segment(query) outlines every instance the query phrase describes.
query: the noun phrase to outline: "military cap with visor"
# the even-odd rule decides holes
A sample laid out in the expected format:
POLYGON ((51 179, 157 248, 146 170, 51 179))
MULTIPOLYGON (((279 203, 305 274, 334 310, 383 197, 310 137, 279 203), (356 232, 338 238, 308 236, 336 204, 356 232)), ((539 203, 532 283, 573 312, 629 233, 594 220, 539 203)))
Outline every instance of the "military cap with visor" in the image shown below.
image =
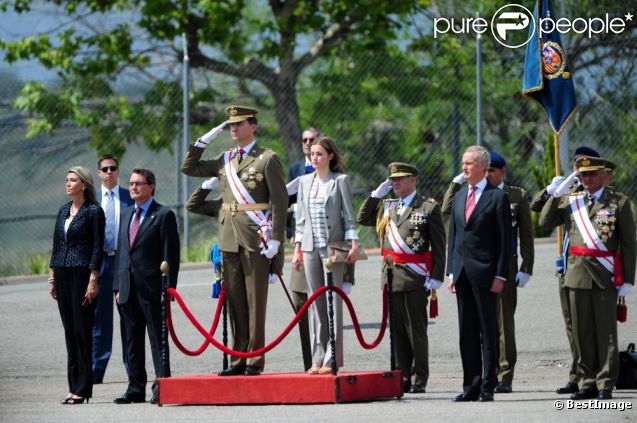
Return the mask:
POLYGON ((397 162, 392 162, 394 163, 389 164, 388 168, 390 173, 389 178, 397 178, 402 177, 417 176, 419 170, 414 166, 409 164, 397 162))
POLYGON ((256 117, 258 110, 250 107, 236 105, 232 105, 227 107, 225 111, 228 118, 227 121, 228 124, 233 123, 240 122, 249 118, 256 117))

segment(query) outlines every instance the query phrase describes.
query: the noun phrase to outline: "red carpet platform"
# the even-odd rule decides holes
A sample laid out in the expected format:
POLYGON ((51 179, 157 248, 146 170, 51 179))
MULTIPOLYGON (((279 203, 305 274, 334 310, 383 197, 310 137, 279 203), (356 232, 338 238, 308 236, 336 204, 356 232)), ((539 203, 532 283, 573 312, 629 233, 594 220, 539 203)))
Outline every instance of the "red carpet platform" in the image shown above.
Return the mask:
POLYGON ((398 398, 403 396, 400 371, 369 371, 365 372, 341 372, 335 377, 331 375, 308 375, 304 373, 265 373, 259 376, 246 376, 220 377, 215 374, 163 378, 159 380, 159 404, 221 405, 226 404, 299 404, 355 402, 383 399, 398 398))

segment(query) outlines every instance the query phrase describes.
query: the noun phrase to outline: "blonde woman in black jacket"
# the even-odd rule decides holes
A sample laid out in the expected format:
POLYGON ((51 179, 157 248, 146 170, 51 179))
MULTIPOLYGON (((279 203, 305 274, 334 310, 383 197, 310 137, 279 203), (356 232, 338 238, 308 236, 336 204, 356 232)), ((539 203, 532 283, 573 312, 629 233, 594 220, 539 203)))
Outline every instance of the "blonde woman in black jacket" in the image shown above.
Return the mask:
POLYGON ((56 221, 53 240, 53 249, 50 263, 49 294, 57 303, 64 329, 68 358, 67 371, 69 391, 62 404, 80 404, 92 397, 92 331, 95 315, 95 300, 98 290, 98 277, 103 255, 103 249, 105 218, 103 210, 96 201, 94 183, 89 170, 80 166, 69 168, 65 183, 66 193, 72 200, 60 208, 56 221))

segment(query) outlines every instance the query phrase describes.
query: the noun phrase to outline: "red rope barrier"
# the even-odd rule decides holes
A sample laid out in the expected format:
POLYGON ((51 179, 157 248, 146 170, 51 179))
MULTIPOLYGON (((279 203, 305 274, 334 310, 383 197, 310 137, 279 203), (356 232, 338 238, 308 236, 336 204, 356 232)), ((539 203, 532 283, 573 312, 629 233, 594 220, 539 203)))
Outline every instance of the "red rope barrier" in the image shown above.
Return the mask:
MULTIPOLYGON (((326 285, 316 290, 308 299, 280 335, 269 344, 258 350, 247 352, 236 351, 228 348, 214 339, 213 335, 217 325, 220 313, 222 301, 219 301, 215 315, 215 319, 210 331, 206 331, 189 309, 180 295, 174 288, 168 288, 167 293, 175 299, 184 313, 195 327, 205 338, 204 344, 197 350, 193 351, 186 349, 179 341, 172 325, 170 300, 167 310, 167 321, 171 337, 176 346, 184 353, 188 355, 200 355, 205 349, 207 343, 211 343, 220 350, 235 357, 244 358, 248 358, 262 355, 274 348, 285 338, 298 322, 302 316, 307 310, 313 301, 329 289, 326 285)), ((387 297, 387 287, 385 286, 383 293, 383 302, 382 321, 378 336, 372 343, 368 343, 364 340, 356 314, 352 304, 344 291, 337 287, 332 288, 334 292, 341 296, 346 304, 350 313, 357 338, 362 347, 369 350, 379 345, 384 335, 387 324, 387 314, 388 310, 387 297)))
MULTIPOLYGON (((181 343, 177 336, 173 326, 171 309, 170 304, 167 308, 166 316, 168 329, 172 339, 176 346, 185 354, 189 356, 198 356, 204 352, 210 344, 206 338, 197 350, 189 350, 181 343)), ((211 328, 208 332, 212 337, 216 331, 223 304, 225 300, 225 291, 223 285, 218 299, 218 303, 211 328)))

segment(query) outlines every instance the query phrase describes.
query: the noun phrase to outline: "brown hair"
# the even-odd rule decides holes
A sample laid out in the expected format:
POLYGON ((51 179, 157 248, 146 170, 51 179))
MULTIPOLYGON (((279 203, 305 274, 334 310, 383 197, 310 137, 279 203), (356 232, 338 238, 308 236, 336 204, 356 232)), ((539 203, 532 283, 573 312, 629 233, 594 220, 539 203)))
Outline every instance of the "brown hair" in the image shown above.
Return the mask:
MULTIPOLYGON (((131 173, 142 175, 146 180, 147 183, 156 187, 156 180, 155 175, 151 170, 142 168, 134 168, 131 173)), ((155 188, 154 187, 152 191, 152 195, 153 197, 155 192, 155 188)))
POLYGON ((77 175, 85 187, 83 192, 85 200, 90 203, 96 203, 96 193, 94 184, 92 176, 90 171, 86 168, 82 166, 74 166, 69 168, 68 172, 77 175))
POLYGON ((321 136, 315 143, 314 145, 318 145, 322 147, 329 153, 334 154, 329 164, 331 171, 345 173, 346 167, 334 141, 330 137, 321 136))
POLYGON ((107 160, 111 160, 115 162, 118 167, 119 165, 118 160, 115 156, 109 155, 103 155, 99 157, 98 162, 98 168, 99 170, 102 162, 102 161, 107 160))

